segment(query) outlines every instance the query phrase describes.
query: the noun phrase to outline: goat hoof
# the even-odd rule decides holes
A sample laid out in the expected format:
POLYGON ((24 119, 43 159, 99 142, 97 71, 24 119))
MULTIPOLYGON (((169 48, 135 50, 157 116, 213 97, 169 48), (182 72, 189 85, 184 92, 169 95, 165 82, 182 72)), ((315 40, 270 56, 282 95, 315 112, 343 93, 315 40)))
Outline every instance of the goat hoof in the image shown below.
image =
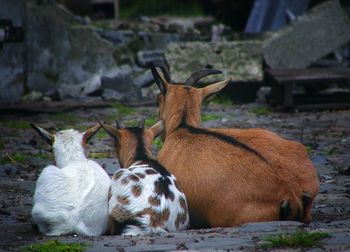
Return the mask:
POLYGON ((283 200, 281 203, 280 208, 280 220, 285 220, 288 216, 290 213, 290 209, 289 202, 287 200, 283 200))

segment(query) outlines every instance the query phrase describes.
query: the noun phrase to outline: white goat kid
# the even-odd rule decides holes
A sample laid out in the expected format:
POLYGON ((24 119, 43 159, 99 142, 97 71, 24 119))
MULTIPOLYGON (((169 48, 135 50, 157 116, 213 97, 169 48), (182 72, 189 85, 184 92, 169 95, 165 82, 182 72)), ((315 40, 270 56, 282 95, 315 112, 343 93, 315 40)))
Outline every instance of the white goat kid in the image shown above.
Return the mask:
POLYGON ((53 148, 53 150, 56 166, 50 165, 44 168, 37 181, 35 190, 32 214, 33 220, 38 226, 40 232, 48 236, 75 233, 80 235, 95 236, 100 235, 105 233, 108 226, 108 192, 110 185, 110 179, 108 175, 101 166, 94 161, 86 158, 84 147, 89 139, 100 129, 100 125, 96 125, 81 133, 73 129, 63 130, 52 134, 41 128, 35 125, 31 125, 53 148))
POLYGON ((149 129, 144 129, 144 120, 142 120, 138 127, 120 128, 117 123, 117 128, 107 125, 102 126, 114 138, 116 152, 121 166, 126 168, 119 169, 114 175, 111 182, 111 189, 109 195, 110 234, 137 235, 169 232, 187 229, 189 225, 189 217, 187 204, 185 196, 180 190, 176 182, 176 178, 155 160, 151 158, 151 152, 152 140, 160 134, 164 126, 162 121, 158 122, 149 129))

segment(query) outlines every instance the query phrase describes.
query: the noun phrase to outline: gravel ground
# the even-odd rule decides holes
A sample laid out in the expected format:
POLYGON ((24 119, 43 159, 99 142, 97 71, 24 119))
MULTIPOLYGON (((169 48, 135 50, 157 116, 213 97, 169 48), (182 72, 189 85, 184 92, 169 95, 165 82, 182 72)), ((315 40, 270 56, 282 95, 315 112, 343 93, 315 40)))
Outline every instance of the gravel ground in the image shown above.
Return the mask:
MULTIPOLYGON (((135 124, 142 116, 146 116, 148 125, 156 121, 157 107, 146 107, 129 109, 118 105, 108 108, 100 109, 78 110, 63 113, 27 115, 0 115, 0 224, 0 251, 17 251, 22 245, 53 239, 65 241, 78 241, 91 245, 87 251, 156 251, 189 249, 194 250, 239 250, 258 251, 262 239, 269 234, 293 232, 301 226, 307 230, 321 230, 329 233, 330 237, 323 240, 321 244, 309 249, 313 251, 350 251, 350 202, 349 198, 350 186, 350 111, 297 112, 293 113, 272 112, 263 104, 254 103, 241 105, 229 105, 210 103, 203 107, 203 127, 267 128, 289 139, 300 141, 306 146, 319 173, 321 185, 313 210, 314 221, 308 227, 296 222, 283 222, 253 223, 234 228, 197 230, 192 230, 160 236, 122 237, 118 236, 89 237, 69 236, 50 238, 40 235, 32 226, 30 214, 33 193, 36 179, 45 165, 53 163, 53 158, 48 145, 30 128, 29 123, 33 122, 47 129, 77 128, 83 130, 95 123, 97 118, 112 123, 115 119, 127 125, 135 124)), ((101 164, 111 175, 118 167, 118 162, 112 155, 111 139, 101 130, 88 146, 89 156, 101 164)), ((160 145, 154 144, 155 154, 160 145)), ((295 251, 305 251, 297 248, 295 251)))

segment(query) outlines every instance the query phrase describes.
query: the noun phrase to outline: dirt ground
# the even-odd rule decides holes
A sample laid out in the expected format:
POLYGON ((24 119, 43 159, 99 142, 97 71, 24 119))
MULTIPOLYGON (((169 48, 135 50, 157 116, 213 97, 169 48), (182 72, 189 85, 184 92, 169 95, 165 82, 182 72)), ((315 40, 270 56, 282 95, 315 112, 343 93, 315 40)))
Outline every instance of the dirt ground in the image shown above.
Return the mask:
MULTIPOLYGON (((321 184, 320 191, 313 208, 313 223, 305 228, 327 230, 333 233, 332 238, 324 241, 324 245, 314 251, 333 250, 350 250, 350 151, 350 110, 340 111, 302 112, 286 113, 273 111, 262 104, 255 103, 236 105, 209 103, 203 107, 203 127, 263 128, 268 129, 286 138, 302 142, 306 147, 318 171, 321 184)), ((118 105, 107 108, 78 110, 58 113, 25 115, 21 114, 0 114, 0 121, 0 227, 0 251, 17 251, 23 245, 50 239, 39 234, 32 226, 30 213, 35 182, 43 167, 54 162, 49 147, 28 124, 33 122, 49 130, 69 128, 85 129, 100 120, 112 122, 116 119, 126 125, 136 124, 142 116, 146 116, 148 125, 156 122, 157 110, 156 106, 132 108, 131 109, 118 105)), ((76 240, 92 244, 90 251, 158 251, 187 249, 208 250, 219 249, 228 250, 232 249, 256 251, 261 234, 268 232, 278 232, 300 226, 300 223, 290 222, 268 224, 251 224, 236 228, 224 229, 195 230, 163 236, 152 236, 132 238, 118 237, 103 237, 91 238, 71 236, 59 237, 64 241, 76 240)), ((92 140, 88 146, 89 156, 101 164, 111 175, 118 167, 118 163, 112 154, 111 141, 107 134, 101 131, 92 140)), ((159 146, 159 140, 154 146, 155 154, 159 146)))

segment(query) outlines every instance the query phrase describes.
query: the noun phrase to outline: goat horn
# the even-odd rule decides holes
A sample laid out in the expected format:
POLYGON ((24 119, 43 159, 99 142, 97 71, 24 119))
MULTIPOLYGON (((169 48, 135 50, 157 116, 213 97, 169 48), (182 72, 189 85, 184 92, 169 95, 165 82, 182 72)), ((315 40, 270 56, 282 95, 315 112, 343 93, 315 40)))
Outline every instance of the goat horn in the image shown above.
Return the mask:
POLYGON ((144 127, 145 122, 145 118, 143 117, 139 123, 138 127, 143 129, 144 127))
POLYGON ((186 80, 185 85, 187 86, 191 86, 197 82, 201 79, 209 75, 215 74, 219 74, 223 72, 222 71, 214 69, 204 69, 197 71, 191 74, 191 76, 186 80))
POLYGON ((169 65, 165 58, 163 56, 163 60, 157 60, 152 62, 150 66, 159 67, 161 70, 165 80, 169 83, 171 83, 171 81, 170 70, 169 65))
POLYGON ((157 86, 163 95, 164 94, 166 93, 166 89, 162 80, 162 79, 159 74, 158 71, 157 71, 155 66, 151 65, 151 71, 157 86))
POLYGON ((118 121, 116 120, 115 119, 116 127, 117 129, 121 129, 121 127, 118 121))

